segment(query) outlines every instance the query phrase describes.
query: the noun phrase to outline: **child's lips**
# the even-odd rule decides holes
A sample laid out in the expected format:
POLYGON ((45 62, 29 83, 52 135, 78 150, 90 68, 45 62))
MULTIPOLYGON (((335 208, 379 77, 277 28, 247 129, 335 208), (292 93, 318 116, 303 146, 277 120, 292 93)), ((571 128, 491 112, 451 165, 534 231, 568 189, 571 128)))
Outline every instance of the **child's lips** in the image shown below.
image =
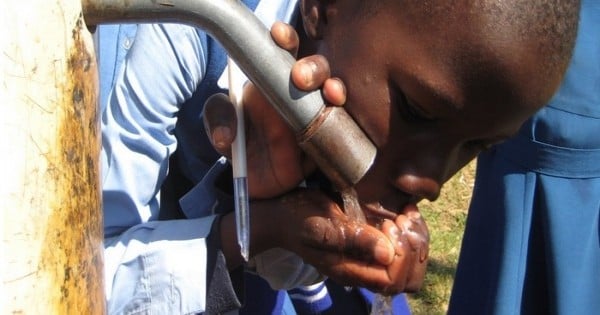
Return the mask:
POLYGON ((363 204, 362 207, 364 212, 366 216, 370 218, 387 219, 394 220, 397 216, 397 215, 403 211, 404 207, 394 207, 394 209, 399 209, 395 211, 389 210, 380 203, 378 202, 371 204, 363 204))

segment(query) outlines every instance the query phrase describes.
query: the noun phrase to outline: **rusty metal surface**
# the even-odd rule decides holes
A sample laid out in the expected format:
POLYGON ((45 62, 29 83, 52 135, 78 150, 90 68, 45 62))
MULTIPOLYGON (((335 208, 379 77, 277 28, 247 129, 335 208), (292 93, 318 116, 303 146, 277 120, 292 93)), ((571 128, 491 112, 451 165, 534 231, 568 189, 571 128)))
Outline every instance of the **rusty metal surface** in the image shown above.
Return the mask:
POLYGON ((336 186, 340 191, 359 181, 373 163, 376 153, 376 149, 362 132, 358 132, 354 127, 355 123, 341 107, 327 107, 309 128, 299 135, 298 141, 303 150, 315 158, 321 169, 336 186))
POLYGON ((97 103, 97 70, 91 35, 83 23, 79 1, 62 0, 36 0, 23 3, 10 1, 0 5, 13 26, 1 30, 8 43, 3 49, 2 122, 0 126, 10 150, 12 163, 2 163, 5 185, 2 192, 4 228, 3 235, 4 270, 3 281, 5 295, 2 314, 104 314, 103 262, 102 257, 103 243, 99 164, 100 140, 97 103))

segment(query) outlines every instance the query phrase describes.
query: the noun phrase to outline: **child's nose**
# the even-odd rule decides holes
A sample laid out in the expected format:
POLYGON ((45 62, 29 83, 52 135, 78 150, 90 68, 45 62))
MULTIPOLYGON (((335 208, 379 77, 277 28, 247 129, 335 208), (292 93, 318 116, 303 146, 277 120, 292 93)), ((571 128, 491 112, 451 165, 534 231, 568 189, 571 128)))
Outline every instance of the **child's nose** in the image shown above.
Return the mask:
POLYGON ((416 175, 410 174, 403 174, 397 177, 396 177, 393 183, 396 188, 410 195, 418 197, 418 199, 424 198, 433 201, 437 199, 440 194, 441 184, 437 181, 429 177, 425 176, 416 175))

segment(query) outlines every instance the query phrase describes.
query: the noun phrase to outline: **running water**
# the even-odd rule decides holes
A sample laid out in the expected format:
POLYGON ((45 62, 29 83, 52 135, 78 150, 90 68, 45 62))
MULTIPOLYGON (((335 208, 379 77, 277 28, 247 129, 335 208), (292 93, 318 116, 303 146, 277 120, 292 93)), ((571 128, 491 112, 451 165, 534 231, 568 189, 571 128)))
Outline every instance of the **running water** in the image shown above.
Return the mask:
MULTIPOLYGON (((344 211, 346 215, 362 223, 366 223, 366 219, 358 201, 358 197, 356 192, 354 188, 350 187, 345 189, 340 192, 343 202, 344 211)), ((392 297, 380 294, 375 294, 370 315, 393 315, 392 304, 392 297)))
POLYGON ((388 296, 380 294, 375 294, 370 315, 393 315, 392 302, 392 296, 388 296))
POLYGON ((363 224, 366 223, 366 219, 358 201, 358 197, 356 192, 354 188, 350 187, 345 189, 340 192, 343 202, 344 211, 348 217, 352 218, 363 224))

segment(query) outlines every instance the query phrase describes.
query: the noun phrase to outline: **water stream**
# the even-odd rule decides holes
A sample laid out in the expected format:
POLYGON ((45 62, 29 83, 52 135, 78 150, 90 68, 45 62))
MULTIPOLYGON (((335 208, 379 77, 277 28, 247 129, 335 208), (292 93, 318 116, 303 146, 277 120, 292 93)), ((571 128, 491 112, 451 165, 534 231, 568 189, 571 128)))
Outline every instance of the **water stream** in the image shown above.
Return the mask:
MULTIPOLYGON (((358 197, 356 192, 354 188, 350 187, 345 189, 340 192, 343 203, 344 210, 346 215, 362 223, 366 223, 366 219, 358 201, 358 197)), ((374 299, 371 310, 370 315, 393 315, 392 303, 392 296, 388 296, 380 294, 375 294, 374 299)))

